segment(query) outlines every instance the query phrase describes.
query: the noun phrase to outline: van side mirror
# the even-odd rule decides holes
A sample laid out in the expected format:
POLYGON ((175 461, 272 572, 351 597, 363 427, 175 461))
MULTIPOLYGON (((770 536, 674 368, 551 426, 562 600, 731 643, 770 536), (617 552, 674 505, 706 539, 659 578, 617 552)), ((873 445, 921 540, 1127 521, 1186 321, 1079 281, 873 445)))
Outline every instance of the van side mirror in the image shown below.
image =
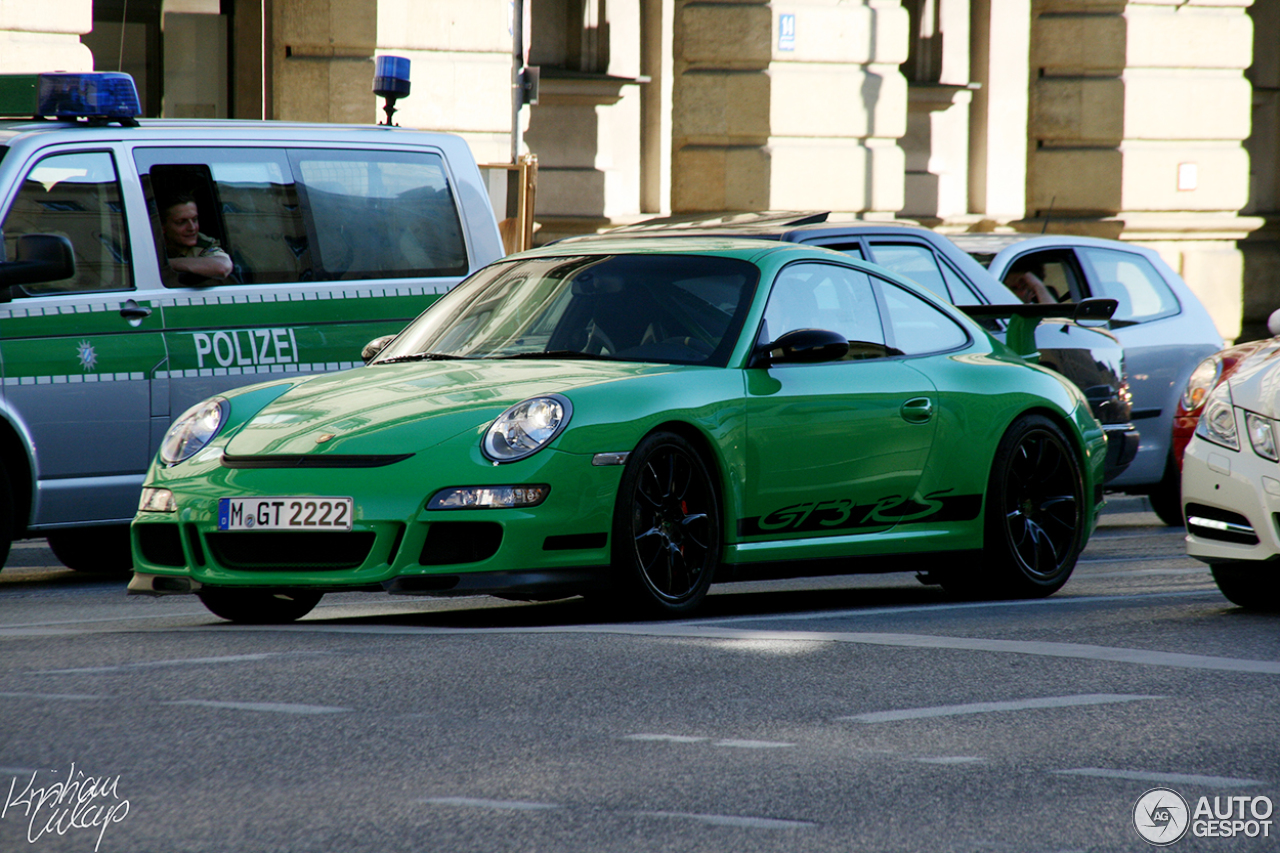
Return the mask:
POLYGON ((7 288, 13 286, 49 282, 70 278, 75 275, 75 264, 73 248, 69 240, 63 236, 47 234, 29 234, 20 236, 17 241, 16 260, 0 263, 0 301, 7 301, 12 297, 7 288))

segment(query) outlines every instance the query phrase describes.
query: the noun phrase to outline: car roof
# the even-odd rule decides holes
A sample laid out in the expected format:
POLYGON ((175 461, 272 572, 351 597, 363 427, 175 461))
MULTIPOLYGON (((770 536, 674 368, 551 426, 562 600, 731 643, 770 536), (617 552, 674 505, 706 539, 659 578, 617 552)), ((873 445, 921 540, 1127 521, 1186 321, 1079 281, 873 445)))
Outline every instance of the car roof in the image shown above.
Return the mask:
POLYGON ((762 242, 758 239, 730 234, 705 234, 689 235, 668 233, 662 240, 637 240, 631 235, 614 237, 599 235, 583 241, 571 240, 557 241, 507 258, 542 257, 585 254, 660 254, 669 255, 692 254, 731 256, 753 261, 771 254, 799 254, 809 256, 823 256, 854 263, 854 259, 840 253, 818 247, 782 242, 762 242))
POLYGON ((685 234, 779 240, 790 239, 797 235, 820 238, 829 234, 833 236, 848 236, 913 232, 931 232, 915 223, 892 220, 857 220, 831 221, 829 211, 767 211, 754 213, 730 213, 718 215, 691 214, 657 218, 615 228, 602 233, 575 236, 560 242, 586 242, 615 237, 633 239, 640 237, 657 237, 668 238, 685 234))
POLYGON ((0 121, 0 144, 11 145, 21 138, 46 138, 56 136, 59 142, 81 140, 89 142, 112 140, 130 140, 253 141, 269 140, 279 142, 316 140, 360 142, 366 144, 373 142, 443 141, 458 138, 451 134, 382 125, 339 124, 230 119, 139 119, 136 126, 127 126, 116 123, 98 122, 94 123, 60 120, 20 119, 0 121))

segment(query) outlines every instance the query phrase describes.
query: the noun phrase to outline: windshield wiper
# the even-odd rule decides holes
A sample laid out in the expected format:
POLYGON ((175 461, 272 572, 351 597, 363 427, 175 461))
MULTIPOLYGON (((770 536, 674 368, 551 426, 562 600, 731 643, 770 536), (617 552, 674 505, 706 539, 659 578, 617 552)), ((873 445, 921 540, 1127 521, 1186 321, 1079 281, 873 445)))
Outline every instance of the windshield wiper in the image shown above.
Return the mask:
POLYGON ((427 352, 402 355, 380 360, 376 363, 383 364, 430 360, 467 360, 468 357, 441 353, 427 352))
POLYGON ((608 360, 607 356, 579 351, 569 350, 556 350, 552 351, 536 351, 489 356, 487 358, 502 359, 581 359, 594 360, 603 359, 608 360))

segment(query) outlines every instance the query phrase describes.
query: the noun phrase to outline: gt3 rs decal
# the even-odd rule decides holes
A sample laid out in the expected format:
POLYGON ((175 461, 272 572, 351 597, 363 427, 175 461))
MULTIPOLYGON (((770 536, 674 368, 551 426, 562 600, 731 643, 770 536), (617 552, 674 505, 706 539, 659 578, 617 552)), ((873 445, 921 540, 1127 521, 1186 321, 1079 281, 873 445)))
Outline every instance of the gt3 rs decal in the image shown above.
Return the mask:
POLYGON ((946 490, 919 497, 887 496, 870 505, 857 505, 850 498, 795 504, 777 509, 762 517, 747 518, 738 521, 739 535, 758 536, 782 533, 856 531, 861 528, 878 530, 896 524, 928 522, 967 521, 977 518, 982 506, 982 495, 951 495, 946 490))

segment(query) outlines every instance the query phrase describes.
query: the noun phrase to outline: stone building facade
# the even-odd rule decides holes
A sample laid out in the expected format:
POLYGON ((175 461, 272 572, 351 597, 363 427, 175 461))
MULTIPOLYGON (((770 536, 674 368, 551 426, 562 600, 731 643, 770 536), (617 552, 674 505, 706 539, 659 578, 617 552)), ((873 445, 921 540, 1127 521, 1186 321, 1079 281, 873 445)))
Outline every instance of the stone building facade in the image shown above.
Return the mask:
MULTIPOLYGON (((538 103, 518 111, 518 145, 540 158, 538 213, 542 239, 655 216, 771 209, 821 209, 852 217, 912 219, 943 231, 1048 230, 1136 241, 1157 248, 1207 303, 1226 339, 1259 337, 1280 293, 1280 0, 526 0, 526 60, 541 69, 538 103)), ((402 125, 457 132, 468 139, 482 164, 511 161, 514 0, 50 0, 34 3, 0 1, 0 71, 98 68, 135 73, 149 114, 369 122, 382 118, 370 89, 374 55, 388 53, 411 58, 413 89, 394 118, 402 125)))

